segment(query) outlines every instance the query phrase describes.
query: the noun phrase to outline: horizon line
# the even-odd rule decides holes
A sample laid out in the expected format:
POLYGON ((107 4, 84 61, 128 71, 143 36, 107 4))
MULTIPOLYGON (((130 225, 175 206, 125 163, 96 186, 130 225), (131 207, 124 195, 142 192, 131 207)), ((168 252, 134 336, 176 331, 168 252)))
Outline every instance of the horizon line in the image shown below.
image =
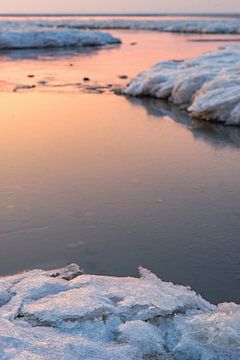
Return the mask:
POLYGON ((24 13, 25 12, 21 13, 0 13, 0 16, 7 17, 7 16, 12 17, 30 16, 34 17, 41 16, 70 16, 75 17, 80 16, 78 17, 85 16, 121 16, 147 16, 152 17, 157 16, 161 17, 174 16, 225 16, 233 17, 236 16, 240 16, 240 12, 176 12, 178 13, 171 12, 155 13, 151 12, 151 13, 142 12, 130 13, 132 12, 126 13, 121 13, 123 12, 115 13, 88 13, 62 12, 58 13, 50 12, 32 13, 28 12, 24 13))

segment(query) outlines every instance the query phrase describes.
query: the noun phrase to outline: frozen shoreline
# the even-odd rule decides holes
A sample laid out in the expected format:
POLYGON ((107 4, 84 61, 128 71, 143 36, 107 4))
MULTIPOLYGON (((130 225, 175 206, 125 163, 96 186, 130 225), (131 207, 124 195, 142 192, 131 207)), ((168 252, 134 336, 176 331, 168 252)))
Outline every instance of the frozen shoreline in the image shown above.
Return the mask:
POLYGON ((82 275, 78 266, 73 264, 65 268, 52 271, 35 270, 21 274, 0 278, 0 358, 6 360, 18 359, 31 360, 46 360, 58 358, 59 360, 94 359, 129 359, 199 359, 238 360, 240 355, 240 306, 232 303, 215 306, 209 303, 188 288, 163 282, 147 270, 140 268, 140 278, 123 278, 89 275, 82 275))
POLYGON ((77 19, 67 20, 45 20, 35 21, 40 26, 51 26, 68 28, 87 29, 120 29, 143 30, 166 32, 181 33, 210 34, 240 34, 240 19, 230 19, 222 21, 223 20, 216 18, 218 19, 207 19, 199 20, 201 19, 181 20, 166 20, 162 19, 156 20, 145 20, 139 19, 135 20, 125 19, 97 19, 81 20, 77 19))
POLYGON ((124 91, 125 95, 136 96, 149 96, 161 99, 168 99, 173 103, 187 110, 192 117, 202 120, 220 122, 229 125, 240 125, 240 82, 239 78, 240 68, 240 47, 231 45, 220 49, 216 52, 210 52, 196 58, 190 59, 182 62, 170 61, 160 63, 147 70, 142 72, 133 79, 124 91))
POLYGON ((78 48, 81 47, 94 47, 121 43, 120 39, 113 37, 111 34, 107 33, 89 30, 63 29, 47 29, 35 28, 26 30, 19 28, 18 28, 0 32, 0 50, 29 49, 55 48, 74 47, 78 48))
POLYGON ((240 18, 227 18, 223 20, 217 17, 213 18, 198 19, 193 17, 189 19, 166 19, 162 18, 156 19, 144 19, 138 18, 134 19, 122 18, 110 18, 100 19, 92 17, 83 19, 82 18, 63 18, 53 19, 49 18, 43 19, 27 19, 23 18, 16 20, 12 20, 0 19, 1 29, 1 33, 9 30, 18 29, 24 30, 33 29, 53 29, 56 31, 63 29, 76 30, 106 30, 117 29, 154 31, 172 33, 199 34, 223 34, 240 35, 240 18))

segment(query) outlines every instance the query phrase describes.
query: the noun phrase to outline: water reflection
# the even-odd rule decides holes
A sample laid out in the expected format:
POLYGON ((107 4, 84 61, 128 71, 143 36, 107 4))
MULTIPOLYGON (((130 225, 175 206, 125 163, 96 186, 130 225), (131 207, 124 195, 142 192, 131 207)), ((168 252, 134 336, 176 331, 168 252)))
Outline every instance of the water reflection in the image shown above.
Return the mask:
POLYGON ((212 301, 239 300, 239 219, 240 189, 239 184, 240 168, 238 147, 215 147, 209 144, 228 143, 206 135, 206 131, 201 132, 185 113, 170 111, 168 107, 159 106, 158 101, 144 101, 149 107, 140 105, 142 101, 136 100, 135 106, 123 97, 112 95, 79 94, 29 92, 25 93, 2 93, 0 148, 1 175, 0 180, 0 274, 14 273, 29 268, 43 267, 56 268, 71 262, 77 262, 89 273, 120 275, 135 275, 140 264, 150 269, 165 280, 189 285, 212 301), (196 132, 202 141, 193 141, 196 132))
POLYGON ((132 104, 138 106, 143 106, 146 110, 148 114, 157 118, 160 119, 167 116, 171 118, 175 121, 191 131, 193 135, 196 140, 201 140, 210 144, 215 147, 221 147, 225 146, 229 147, 240 148, 240 128, 236 127, 229 126, 225 126, 220 124, 206 122, 192 119, 187 112, 182 110, 166 101, 157 99, 149 98, 127 98, 132 104))
POLYGON ((92 46, 84 47, 74 47, 52 48, 44 48, 26 49, 0 50, 0 59, 15 61, 24 60, 35 60, 62 59, 66 59, 80 56, 81 57, 88 57, 92 55, 96 55, 100 50, 113 50, 111 49, 121 46, 119 45, 109 45, 105 46, 100 46, 90 47, 92 46))

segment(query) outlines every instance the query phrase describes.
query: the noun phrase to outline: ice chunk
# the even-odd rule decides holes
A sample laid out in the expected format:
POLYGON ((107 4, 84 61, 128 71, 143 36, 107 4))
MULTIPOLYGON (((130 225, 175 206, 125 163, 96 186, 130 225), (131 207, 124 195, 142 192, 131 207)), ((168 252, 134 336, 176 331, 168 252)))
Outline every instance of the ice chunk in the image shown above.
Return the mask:
POLYGON ((116 44, 120 43, 120 40, 107 33, 88 30, 64 29, 49 29, 33 28, 29 27, 28 29, 17 28, 10 29, 6 31, 0 31, 0 50, 19 49, 42 48, 51 48, 74 47, 101 46, 111 44, 116 44))
POLYGON ((175 321, 176 331, 181 333, 181 338, 178 343, 174 345, 174 351, 183 357, 187 355, 193 359, 197 358, 210 359, 238 359, 240 352, 240 306, 235 304, 221 304, 216 311, 211 314, 197 314, 191 317, 187 317, 184 319, 176 316, 175 321))
POLYGON ((222 48, 215 52, 208 53, 194 59, 190 59, 182 62, 176 62, 172 61, 160 63, 148 70, 141 73, 134 78, 124 92, 128 95, 135 96, 150 96, 162 99, 168 99, 175 104, 187 109, 194 118, 210 121, 217 121, 231 125, 240 125, 240 108, 239 104, 240 98, 240 82, 239 78, 240 70, 240 46, 235 45, 222 48))
POLYGON ((73 264, 66 268, 53 271, 36 270, 8 277, 0 278, 0 298, 7 297, 0 303, 0 358, 6 360, 42 360, 57 359, 62 360, 127 359, 131 360, 150 359, 196 359, 237 360, 240 356, 240 306, 235 304, 212 305, 187 287, 174 285, 162 281, 146 269, 140 268, 140 278, 122 278, 81 274, 80 268, 73 264))
POLYGON ((164 331, 162 332, 160 328, 146 322, 137 320, 138 321, 129 321, 120 325, 119 328, 120 334, 119 338, 121 341, 130 343, 132 346, 136 348, 136 353, 140 353, 145 354, 149 356, 152 354, 157 354, 161 355, 165 353, 164 344, 165 346, 164 335, 164 331))

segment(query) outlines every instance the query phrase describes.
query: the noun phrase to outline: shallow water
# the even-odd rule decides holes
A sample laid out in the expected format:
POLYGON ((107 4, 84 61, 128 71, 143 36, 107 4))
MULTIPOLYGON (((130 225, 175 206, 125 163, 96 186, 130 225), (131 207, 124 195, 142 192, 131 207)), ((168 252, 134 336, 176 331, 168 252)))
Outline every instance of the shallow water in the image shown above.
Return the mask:
POLYGON ((161 61, 172 60, 181 60, 197 56, 207 51, 216 50, 219 46, 230 45, 228 43, 240 41, 240 36, 226 35, 212 35, 180 34, 162 33, 147 31, 121 30, 111 30, 110 33, 122 40, 123 44, 100 49, 89 48, 87 49, 55 49, 41 50, 33 49, 29 50, 7 51, 0 51, 1 76, 0 79, 0 91, 11 91, 17 85, 34 85, 38 91, 75 91, 83 81, 83 77, 90 77, 90 84, 100 84, 126 85, 129 79, 123 80, 119 79, 119 75, 126 75, 130 78, 134 76, 141 71, 161 61), (28 75, 34 75, 34 78, 28 78, 28 75))
POLYGON ((165 280, 190 285, 211 301, 239 301, 240 265, 238 255, 240 248, 239 237, 240 193, 239 176, 240 130, 190 121, 187 115, 159 101, 147 99, 128 99, 111 94, 82 94, 74 84, 67 92, 64 86, 57 90, 50 86, 57 83, 65 85, 81 81, 83 76, 90 76, 91 82, 124 84, 127 80, 119 80, 118 75, 125 74, 131 76, 158 61, 169 59, 180 59, 200 54, 204 51, 217 48, 218 42, 188 42, 193 36, 126 31, 110 31, 123 39, 123 46, 86 54, 72 54, 57 56, 36 53, 37 60, 28 59, 22 55, 15 61, 16 52, 1 58, 1 76, 0 163, 1 167, 0 188, 0 273, 5 274, 37 267, 57 267, 70 262, 78 262, 87 272, 112 275, 135 275, 138 266, 142 265, 149 268, 165 280), (34 90, 12 93, 10 83, 38 85, 34 90), (40 80, 45 80, 49 83, 44 87, 38 86, 40 80), (27 74, 34 74, 35 78, 28 78, 27 74), (129 44, 134 41, 138 42, 134 47, 129 44))

